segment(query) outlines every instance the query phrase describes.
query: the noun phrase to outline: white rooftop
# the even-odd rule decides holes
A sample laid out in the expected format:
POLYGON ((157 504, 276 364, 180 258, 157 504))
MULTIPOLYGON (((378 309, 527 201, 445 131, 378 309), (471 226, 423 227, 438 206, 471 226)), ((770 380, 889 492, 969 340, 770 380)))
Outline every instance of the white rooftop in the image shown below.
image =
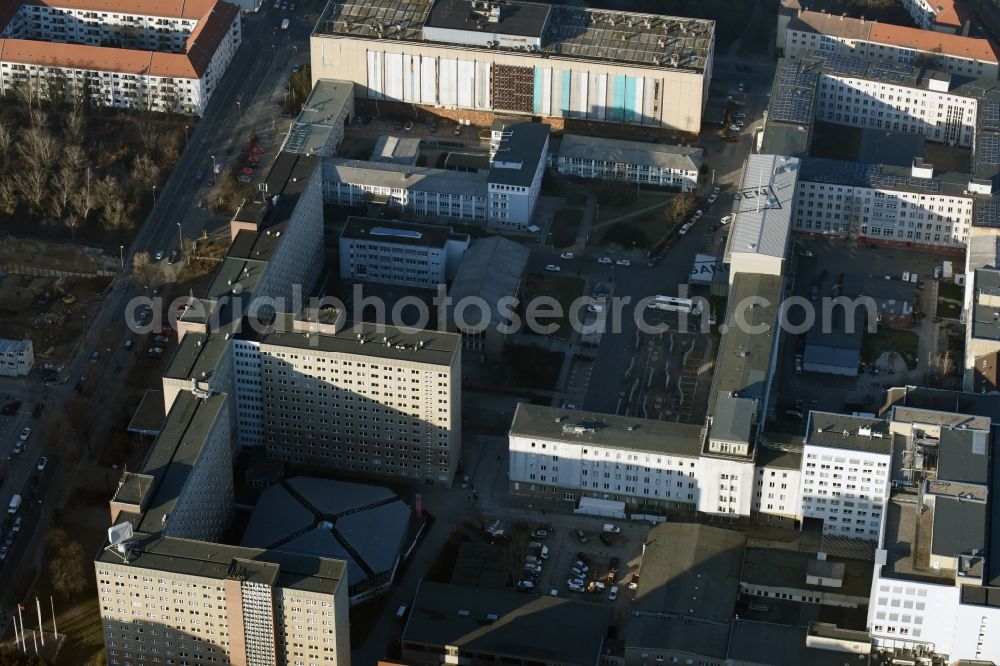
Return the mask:
POLYGON ((741 186, 734 196, 733 207, 734 217, 729 245, 727 249, 727 260, 735 253, 757 254, 784 259, 790 234, 793 204, 800 165, 798 158, 767 154, 749 155, 744 168, 741 186))

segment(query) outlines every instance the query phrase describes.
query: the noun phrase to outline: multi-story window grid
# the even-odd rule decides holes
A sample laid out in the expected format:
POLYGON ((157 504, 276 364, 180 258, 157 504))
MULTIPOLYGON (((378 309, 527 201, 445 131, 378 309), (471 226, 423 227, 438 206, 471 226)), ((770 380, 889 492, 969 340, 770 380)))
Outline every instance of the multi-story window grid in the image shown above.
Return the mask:
POLYGON ((261 344, 265 439, 270 455, 297 464, 311 464, 370 475, 407 477, 437 483, 450 483, 457 468, 460 451, 460 401, 455 384, 459 379, 458 335, 436 334, 437 339, 454 337, 447 359, 439 363, 423 362, 430 350, 416 347, 400 352, 412 355, 412 359, 381 357, 375 350, 397 342, 382 342, 380 337, 364 345, 351 340, 356 352, 325 352, 304 346, 288 347, 268 337, 261 344))
POLYGON ((978 102, 976 98, 952 94, 947 91, 947 82, 943 83, 944 90, 916 88, 879 80, 861 79, 824 73, 820 76, 815 117, 819 120, 858 127, 922 134, 929 140, 970 148, 973 142, 978 102))
MULTIPOLYGON (((823 445, 814 445, 807 441, 803 451, 801 474, 801 515, 805 518, 823 519, 824 534, 868 540, 878 540, 889 491, 889 467, 891 460, 891 445, 880 429, 882 425, 861 425, 846 418, 837 420, 838 426, 843 419, 843 444, 837 444, 832 434, 827 436, 823 445), (861 449, 866 439, 874 444, 872 448, 885 449, 877 452, 861 449)), ((812 413, 809 420, 822 424, 829 420, 825 416, 812 413)))
POLYGON ((0 38, 6 39, 0 66, 0 94, 27 87, 48 95, 60 88, 66 97, 88 96, 94 104, 121 108, 148 109, 200 115, 242 40, 240 17, 237 7, 221 0, 199 0, 188 2, 171 15, 137 13, 134 6, 74 1, 69 7, 14 2, 1 19, 0 38))
POLYGON ((797 183, 794 229, 802 232, 836 236, 863 237, 892 242, 933 246, 966 247, 973 219, 973 197, 918 192, 896 191, 880 188, 804 181, 797 183))

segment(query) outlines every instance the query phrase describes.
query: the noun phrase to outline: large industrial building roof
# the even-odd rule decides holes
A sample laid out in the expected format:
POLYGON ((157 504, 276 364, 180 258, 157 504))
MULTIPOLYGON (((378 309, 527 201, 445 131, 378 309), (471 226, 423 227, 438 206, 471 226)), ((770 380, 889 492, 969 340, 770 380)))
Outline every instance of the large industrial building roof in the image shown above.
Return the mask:
MULTIPOLYGON (((769 666, 843 666, 847 664, 854 666, 867 666, 872 662, 869 654, 849 654, 833 646, 828 649, 806 645, 812 627, 743 620, 737 620, 734 624, 728 655, 733 664, 765 664, 769 666)), ((840 630, 845 640, 865 644, 872 640, 865 632, 848 632, 840 630)))
POLYGON ((745 533, 710 526, 685 523, 663 523, 650 530, 643 550, 640 581, 625 630, 626 649, 662 649, 724 660, 739 589, 739 577, 746 541, 745 533))
POLYGON ((425 31, 430 28, 435 36, 443 33, 468 46, 478 46, 459 35, 479 35, 480 48, 495 48, 502 51, 522 51, 527 55, 618 62, 703 72, 714 45, 714 21, 688 18, 526 2, 474 2, 470 0, 347 0, 328 4, 313 34, 375 40, 381 39, 433 42, 425 31), (505 48, 493 46, 493 38, 508 35, 515 41, 528 39, 539 45, 538 52, 530 46, 505 48), (491 21, 487 17, 493 4, 499 8, 499 21, 491 21))
POLYGON ((500 658, 504 663, 541 663, 565 666, 592 666, 599 662, 603 641, 612 620, 613 607, 608 604, 587 603, 562 597, 523 594, 509 590, 497 590, 432 582, 425 579, 420 582, 402 636, 404 652, 409 645, 458 648, 465 654, 487 655, 500 658))
POLYGON ((646 451, 651 453, 697 457, 701 452, 702 426, 582 411, 562 409, 525 403, 518 403, 510 430, 510 436, 542 439, 605 447, 646 451))

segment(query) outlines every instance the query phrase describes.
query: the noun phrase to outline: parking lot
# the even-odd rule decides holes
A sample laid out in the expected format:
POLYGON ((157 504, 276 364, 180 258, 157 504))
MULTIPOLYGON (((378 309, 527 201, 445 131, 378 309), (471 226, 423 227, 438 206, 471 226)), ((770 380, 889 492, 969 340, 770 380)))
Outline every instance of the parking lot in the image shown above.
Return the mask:
POLYGON ((638 575, 643 544, 649 531, 649 525, 580 516, 561 519, 558 528, 546 523, 531 526, 547 531, 544 537, 532 536, 524 555, 539 557, 540 546, 546 546, 548 558, 541 560, 541 573, 533 578, 525 574, 524 579, 533 581, 535 594, 550 594, 615 605, 615 624, 621 624, 635 591, 628 588, 633 575, 638 575), (569 581, 579 577, 571 571, 581 562, 587 567, 582 576, 585 591, 571 591, 569 581), (605 533, 602 528, 607 522, 621 531, 617 533, 605 533), (617 587, 617 599, 610 599, 612 587, 617 587), (612 565, 617 565, 617 571, 609 576, 612 565))
MULTIPOLYGON (((883 317, 876 334, 888 338, 900 331, 899 338, 915 339, 917 348, 912 359, 903 359, 902 350, 891 350, 865 362, 865 347, 862 354, 863 367, 857 377, 795 371, 795 356, 802 353, 805 334, 784 333, 780 354, 776 390, 778 414, 781 419, 786 410, 809 409, 841 411, 847 407, 874 411, 886 387, 908 383, 925 383, 929 357, 937 345, 938 325, 934 322, 933 311, 937 288, 933 270, 944 260, 956 261, 954 255, 925 252, 912 249, 861 245, 840 240, 800 238, 795 243, 792 266, 794 275, 791 294, 814 302, 834 295, 834 285, 839 283, 870 286, 876 290, 883 285, 900 286, 903 273, 917 274, 917 282, 911 282, 913 305, 916 312, 926 312, 928 316, 883 317)), ((852 298, 858 295, 845 288, 842 295, 852 298)), ((789 314, 790 323, 797 323, 794 314, 789 314)), ((871 349, 871 339, 865 343, 871 349)))

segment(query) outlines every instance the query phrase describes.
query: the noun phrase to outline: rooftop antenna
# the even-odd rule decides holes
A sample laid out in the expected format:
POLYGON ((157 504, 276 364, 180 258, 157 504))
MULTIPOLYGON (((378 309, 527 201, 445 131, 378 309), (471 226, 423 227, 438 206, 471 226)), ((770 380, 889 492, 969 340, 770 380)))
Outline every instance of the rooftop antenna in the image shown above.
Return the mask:
POLYGON ((108 530, 108 537, 109 545, 105 547, 106 551, 116 553, 122 560, 125 564, 129 564, 129 557, 130 545, 134 537, 134 530, 131 522, 127 521, 111 526, 108 530))

